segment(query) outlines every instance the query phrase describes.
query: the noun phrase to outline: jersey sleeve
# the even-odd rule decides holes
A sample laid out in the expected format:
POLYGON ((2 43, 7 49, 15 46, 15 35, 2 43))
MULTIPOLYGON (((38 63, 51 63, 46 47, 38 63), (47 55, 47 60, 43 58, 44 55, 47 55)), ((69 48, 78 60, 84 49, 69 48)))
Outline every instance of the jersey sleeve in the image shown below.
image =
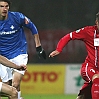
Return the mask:
POLYGON ((86 39, 87 35, 87 27, 86 27, 79 29, 70 33, 70 38, 73 40, 77 39, 78 40, 83 40, 84 41, 86 39))
POLYGON ((67 45, 67 44, 71 39, 70 38, 70 34, 68 34, 66 35, 60 39, 57 45, 56 50, 59 52, 61 52, 65 45, 67 45))
POLYGON ((23 26, 31 30, 32 34, 37 34, 38 32, 38 31, 36 27, 32 21, 24 15, 21 13, 17 13, 19 14, 19 18, 21 19, 19 19, 21 26, 23 26))
POLYGON ((56 49, 59 53, 60 52, 63 50, 64 46, 66 46, 70 40, 75 40, 75 39, 79 40, 83 40, 83 42, 86 38, 86 33, 87 35, 86 28, 82 28, 82 29, 77 30, 70 33, 61 38, 58 43, 56 49))

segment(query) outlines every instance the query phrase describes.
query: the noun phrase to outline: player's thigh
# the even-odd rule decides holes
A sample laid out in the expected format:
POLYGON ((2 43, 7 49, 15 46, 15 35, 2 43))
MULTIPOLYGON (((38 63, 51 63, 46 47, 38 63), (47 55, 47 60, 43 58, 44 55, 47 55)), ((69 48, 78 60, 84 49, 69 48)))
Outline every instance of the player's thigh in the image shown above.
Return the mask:
POLYGON ((90 64, 86 63, 85 62, 82 66, 81 71, 81 75, 84 80, 88 82, 91 82, 92 81, 92 77, 97 73, 96 70, 97 72, 96 68, 90 66, 90 64))
POLYGON ((13 75, 12 84, 15 84, 13 85, 18 86, 22 79, 23 76, 24 75, 18 72, 14 71, 13 75))
MULTIPOLYGON (((16 69, 13 70, 13 75, 12 84, 16 87, 19 85, 25 72, 26 71, 20 71, 16 69)), ((16 57, 10 60, 11 61, 16 64, 18 65, 22 65, 22 64, 26 65, 28 61, 28 55, 26 54, 21 54, 16 57)))
POLYGON ((17 92, 15 88, 6 84, 2 83, 1 93, 2 92, 8 94, 8 95, 12 95, 12 93, 16 93, 17 92))

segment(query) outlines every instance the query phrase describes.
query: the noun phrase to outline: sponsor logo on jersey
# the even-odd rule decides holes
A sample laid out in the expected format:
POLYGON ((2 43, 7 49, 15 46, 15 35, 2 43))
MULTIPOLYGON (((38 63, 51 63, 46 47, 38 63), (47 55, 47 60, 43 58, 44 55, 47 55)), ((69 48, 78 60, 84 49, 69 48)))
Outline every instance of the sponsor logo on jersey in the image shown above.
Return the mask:
POLYGON ((10 27, 12 30, 11 32, 11 30, 9 31, 2 31, 1 30, 0 35, 10 34, 13 34, 17 32, 19 30, 13 30, 15 28, 12 24, 10 27))
POLYGON ((6 31, 0 32, 0 35, 11 34, 17 33, 15 32, 18 30, 14 30, 12 31, 4 32, 6 31))

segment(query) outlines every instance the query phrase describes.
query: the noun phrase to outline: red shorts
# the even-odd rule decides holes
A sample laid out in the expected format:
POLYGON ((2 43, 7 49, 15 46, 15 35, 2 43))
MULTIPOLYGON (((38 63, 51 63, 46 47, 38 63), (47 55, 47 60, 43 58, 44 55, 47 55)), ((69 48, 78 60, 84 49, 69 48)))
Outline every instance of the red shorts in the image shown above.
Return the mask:
POLYGON ((92 80, 93 75, 95 74, 99 74, 99 68, 98 70, 95 66, 94 68, 90 63, 83 63, 81 69, 81 75, 83 79, 87 82, 91 82, 92 80))
POLYGON ((98 74, 99 73, 99 69, 95 68, 97 67, 92 67, 90 63, 86 63, 82 64, 81 70, 81 74, 82 78, 86 81, 82 87, 78 95, 79 96, 80 95, 84 95, 84 99, 92 99, 91 92, 92 82, 92 78, 94 74, 98 74))

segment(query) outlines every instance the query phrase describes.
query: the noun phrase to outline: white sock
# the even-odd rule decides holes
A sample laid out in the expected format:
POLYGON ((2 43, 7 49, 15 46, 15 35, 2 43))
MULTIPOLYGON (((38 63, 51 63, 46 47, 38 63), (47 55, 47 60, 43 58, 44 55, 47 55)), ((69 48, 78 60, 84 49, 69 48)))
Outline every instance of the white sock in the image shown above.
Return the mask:
POLYGON ((21 91, 19 91, 18 94, 18 99, 20 99, 21 95, 21 91))

